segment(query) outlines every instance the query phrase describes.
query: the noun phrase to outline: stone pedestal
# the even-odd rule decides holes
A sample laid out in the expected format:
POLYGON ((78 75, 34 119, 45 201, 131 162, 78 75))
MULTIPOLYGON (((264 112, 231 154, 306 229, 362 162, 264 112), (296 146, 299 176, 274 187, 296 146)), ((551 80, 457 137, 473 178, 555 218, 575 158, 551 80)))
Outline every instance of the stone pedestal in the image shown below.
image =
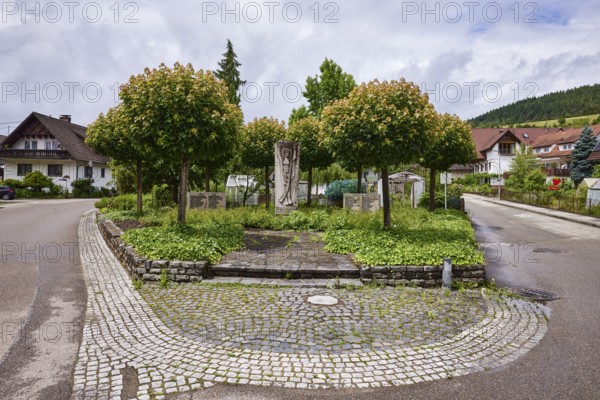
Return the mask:
POLYGON ((199 209, 203 210, 210 209, 226 209, 226 193, 196 192, 189 192, 187 204, 189 209, 199 209))
POLYGON ((275 213, 286 215, 297 209, 298 205, 298 194, 299 176, 300 170, 299 166, 300 160, 300 144, 296 142, 278 141, 275 146, 275 213))

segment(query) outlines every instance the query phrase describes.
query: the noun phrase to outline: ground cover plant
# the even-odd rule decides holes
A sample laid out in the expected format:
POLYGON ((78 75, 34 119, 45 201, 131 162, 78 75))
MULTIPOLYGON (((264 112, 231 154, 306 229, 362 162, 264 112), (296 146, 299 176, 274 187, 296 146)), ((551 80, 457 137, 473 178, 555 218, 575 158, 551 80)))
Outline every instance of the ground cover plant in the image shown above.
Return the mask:
MULTIPOLYGON (((189 210, 187 226, 178 225, 176 210, 148 210, 140 217, 134 211, 105 209, 104 218, 118 222, 137 220, 141 228, 127 230, 122 239, 135 247, 137 252, 149 258, 186 261, 195 260, 206 260, 216 264, 224 254, 243 248, 244 229, 257 229, 281 231, 312 231, 321 235, 327 251, 338 254, 351 254, 357 263, 364 265, 440 265, 443 258, 451 257, 455 265, 474 265, 484 263, 484 258, 474 238, 474 231, 467 216, 462 212, 450 210, 439 210, 432 212, 422 209, 414 209, 395 205, 392 209, 392 228, 384 229, 380 213, 368 214, 354 213, 335 208, 315 207, 298 210, 287 216, 277 216, 261 207, 243 207, 226 210, 201 211, 189 210)), ((124 203, 117 201, 119 207, 124 203)))

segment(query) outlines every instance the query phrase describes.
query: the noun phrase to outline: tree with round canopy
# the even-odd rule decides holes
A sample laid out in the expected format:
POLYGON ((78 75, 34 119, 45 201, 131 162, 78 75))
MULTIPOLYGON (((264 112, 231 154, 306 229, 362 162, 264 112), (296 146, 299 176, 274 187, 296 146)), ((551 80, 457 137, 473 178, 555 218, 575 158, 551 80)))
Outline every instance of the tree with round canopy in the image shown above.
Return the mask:
POLYGON ((417 84, 403 80, 384 82, 375 81, 358 86, 346 98, 332 103, 323 110, 322 118, 326 143, 332 151, 335 159, 348 163, 357 163, 374 166, 380 169, 383 182, 383 224, 385 228, 391 227, 391 214, 389 192, 389 167, 396 164, 417 162, 425 152, 431 141, 432 127, 436 119, 436 113, 426 94, 422 94, 417 84))

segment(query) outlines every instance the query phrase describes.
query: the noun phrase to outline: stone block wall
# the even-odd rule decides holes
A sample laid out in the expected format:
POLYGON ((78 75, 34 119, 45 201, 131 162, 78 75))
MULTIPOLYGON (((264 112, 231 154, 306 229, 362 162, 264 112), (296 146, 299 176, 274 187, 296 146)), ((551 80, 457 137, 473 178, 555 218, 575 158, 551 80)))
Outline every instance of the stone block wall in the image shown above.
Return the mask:
MULTIPOLYGON (((377 266, 369 267, 363 266, 360 271, 361 279, 364 283, 373 282, 380 283, 391 286, 402 285, 415 285, 419 287, 441 287, 442 283, 442 266, 377 266)), ((452 282, 475 283, 481 285, 485 283, 485 272, 483 264, 474 266, 452 266, 452 282)))
POLYGON ((121 238, 123 231, 110 220, 98 220, 99 229, 107 244, 132 279, 140 279, 146 281, 159 281, 161 276, 162 270, 166 269, 169 281, 178 283, 187 282, 200 282, 208 273, 208 261, 202 261, 189 262, 177 261, 152 260, 136 255, 132 246, 127 245, 121 238))

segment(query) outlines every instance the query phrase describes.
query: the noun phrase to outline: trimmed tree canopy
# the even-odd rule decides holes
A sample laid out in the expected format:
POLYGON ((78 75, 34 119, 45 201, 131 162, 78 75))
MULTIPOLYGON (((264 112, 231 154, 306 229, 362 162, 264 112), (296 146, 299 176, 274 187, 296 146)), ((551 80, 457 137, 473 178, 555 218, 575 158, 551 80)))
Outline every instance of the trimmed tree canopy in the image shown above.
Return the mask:
POLYGON ((424 154, 431 141, 432 129, 437 115, 426 94, 422 94, 418 86, 403 79, 399 81, 383 82, 376 81, 361 85, 350 93, 347 98, 334 102, 323 110, 322 118, 326 143, 334 154, 334 158, 346 165, 376 166, 382 171, 383 189, 384 227, 391 227, 388 179, 388 168, 394 164, 411 163, 419 160, 424 154))
POLYGON ((332 151, 335 159, 341 161, 343 165, 352 165, 358 162, 362 165, 382 168, 396 164, 416 162, 425 152, 431 140, 432 124, 435 120, 436 113, 426 94, 422 94, 417 84, 401 81, 381 82, 376 81, 361 85, 352 91, 347 98, 335 102, 324 109, 322 117, 326 143, 332 151))

